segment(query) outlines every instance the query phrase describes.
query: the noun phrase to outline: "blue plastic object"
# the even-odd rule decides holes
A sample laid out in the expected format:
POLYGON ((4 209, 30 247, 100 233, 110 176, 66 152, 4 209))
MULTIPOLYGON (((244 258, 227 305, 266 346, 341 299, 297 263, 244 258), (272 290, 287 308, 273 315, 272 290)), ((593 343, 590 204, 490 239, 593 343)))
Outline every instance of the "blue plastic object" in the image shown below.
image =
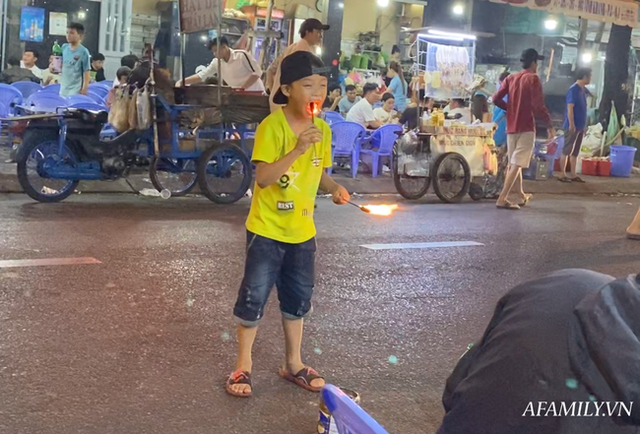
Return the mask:
POLYGON ((374 132, 371 137, 371 143, 374 147, 371 149, 362 149, 360 152, 364 154, 368 154, 372 155, 372 174, 373 178, 377 178, 379 171, 379 164, 381 156, 389 158, 391 166, 393 155, 393 146, 399 136, 395 133, 398 131, 402 131, 402 127, 399 125, 384 125, 374 132))
POLYGON ((106 100, 106 97, 104 97, 90 90, 87 96, 91 99, 96 103, 101 104, 105 104, 106 100))
POLYGON ((339 434, 389 434, 385 429, 357 404, 338 388, 332 385, 326 385, 322 391, 322 396, 325 404, 335 421, 339 434))
POLYGON ((344 122, 345 120, 340 113, 333 111, 326 111, 324 114, 324 118, 326 122, 330 125, 337 122, 344 122))
POLYGON ((43 92, 37 92, 29 97, 27 100, 26 105, 29 109, 36 112, 51 113, 55 113, 59 107, 67 107, 68 104, 66 99, 56 94, 43 92))
POLYGON ((77 95, 73 95, 65 97, 67 101, 69 106, 73 106, 74 104, 81 103, 90 103, 94 104, 97 102, 93 99, 84 95, 79 94, 77 95))
MULTIPOLYGON (((360 155, 361 144, 366 132, 364 127, 357 123, 344 121, 331 124, 332 136, 333 156, 351 156, 351 165, 352 177, 356 179, 360 155)), ((331 174, 331 167, 328 174, 331 174)))
POLYGON ((610 158, 612 165, 610 175, 614 177, 629 177, 631 173, 635 156, 637 149, 633 147, 620 145, 612 145, 610 148, 610 158))
POLYGON ((89 91, 97 94, 103 97, 103 98, 107 96, 110 90, 111 89, 99 83, 89 84, 89 91))
POLYGON ((8 110, 10 116, 14 114, 16 105, 21 105, 24 99, 20 91, 16 88, 12 86, 5 84, 0 84, 0 103, 4 104, 8 110))
POLYGON ((70 108, 75 108, 87 110, 96 112, 103 111, 108 111, 104 105, 100 105, 92 101, 90 102, 78 102, 70 104, 69 105, 70 108))
POLYGON ((61 86, 60 84, 51 84, 50 85, 43 87, 39 92, 51 93, 58 94, 59 96, 60 92, 61 86))
POLYGON ((23 81, 21 82, 16 82, 11 85, 20 91, 24 99, 29 98, 32 94, 37 92, 43 89, 40 84, 29 81, 23 81))
POLYGON ((99 82, 100 84, 109 88, 112 88, 114 83, 114 81, 112 80, 108 80, 100 82, 99 82))

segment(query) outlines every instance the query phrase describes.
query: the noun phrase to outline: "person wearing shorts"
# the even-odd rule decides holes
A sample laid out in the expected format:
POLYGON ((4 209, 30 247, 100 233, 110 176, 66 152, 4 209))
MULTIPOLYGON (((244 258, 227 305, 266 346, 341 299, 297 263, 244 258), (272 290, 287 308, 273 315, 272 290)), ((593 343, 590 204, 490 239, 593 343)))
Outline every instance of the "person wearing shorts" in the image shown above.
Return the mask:
POLYGON ((506 77, 497 93, 493 97, 494 104, 507 112, 507 145, 509 161, 509 167, 505 180, 505 185, 496 203, 499 209, 517 210, 528 204, 531 196, 524 193, 522 185, 522 169, 529 167, 535 144, 535 116, 539 117, 547 124, 549 140, 555 136, 555 131, 552 125, 550 115, 544 104, 544 97, 541 83, 537 75, 538 61, 545 59, 534 49, 527 49, 522 53, 521 60, 523 67, 521 72, 506 77), (507 199, 514 188, 518 198, 517 203, 512 203, 507 199))
POLYGON ((560 162, 560 175, 559 180, 562 182, 585 182, 576 174, 577 164, 577 160, 581 147, 587 124, 587 99, 588 91, 586 87, 591 81, 592 70, 589 68, 580 68, 577 72, 577 82, 571 86, 567 94, 566 99, 565 120, 563 128, 566 132, 564 142, 563 153, 560 162), (567 158, 570 158, 571 170, 569 178, 566 174, 567 158))
POLYGON ((252 161, 256 166, 256 185, 247 222, 246 262, 244 276, 233 312, 238 332, 238 355, 235 370, 228 378, 225 389, 231 395, 245 398, 252 395, 252 349, 268 298, 273 286, 277 287, 285 339, 285 361, 280 370, 282 377, 309 391, 319 392, 325 383, 322 376, 302 362, 301 349, 304 318, 310 314, 315 275, 316 231, 314 220, 314 206, 318 188, 331 194, 335 204, 346 204, 350 198, 347 190, 331 179, 324 169, 331 168, 331 129, 327 123, 314 115, 311 105, 321 106, 327 94, 327 70, 320 59, 306 51, 297 51, 282 60, 279 88, 272 100, 280 106, 257 127, 252 161))

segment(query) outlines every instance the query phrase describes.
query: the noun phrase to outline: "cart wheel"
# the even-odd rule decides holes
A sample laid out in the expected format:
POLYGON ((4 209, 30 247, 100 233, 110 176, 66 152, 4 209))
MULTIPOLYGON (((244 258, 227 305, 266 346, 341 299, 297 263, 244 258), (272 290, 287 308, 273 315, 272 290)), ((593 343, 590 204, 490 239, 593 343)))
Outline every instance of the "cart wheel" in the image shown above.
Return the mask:
POLYGON ((400 161, 397 142, 393 149, 393 177, 395 186, 399 194, 406 199, 411 200, 417 200, 423 197, 428 191, 431 181, 428 169, 418 167, 417 163, 415 169, 400 161))
POLYGON ((22 188, 27 195, 38 202, 47 203, 59 202, 69 197, 75 190, 78 185, 79 180, 55 179, 48 176, 45 166, 51 167, 60 164, 75 166, 79 160, 73 149, 67 145, 64 146, 62 155, 59 153, 58 132, 46 130, 33 130, 26 133, 17 157, 17 177, 22 188))
POLYGON ((476 183, 471 183, 469 190, 469 195, 473 201, 478 201, 484 198, 484 190, 482 186, 476 183))
POLYGON ((249 188, 252 181, 252 168, 250 160, 238 146, 230 143, 225 143, 206 150, 201 156, 198 163, 198 181, 200 188, 205 196, 212 201, 219 204, 231 204, 241 199, 249 188))
POLYGON ((197 181, 197 164, 196 160, 190 159, 174 159, 154 157, 151 162, 149 176, 154 187, 160 192, 166 189, 170 191, 172 197, 177 197, 186 195, 193 189, 197 181))
POLYGON ((441 201, 448 203, 460 203, 469 191, 471 180, 470 168, 465 158, 460 154, 452 152, 443 154, 437 159, 434 168, 434 191, 441 201))

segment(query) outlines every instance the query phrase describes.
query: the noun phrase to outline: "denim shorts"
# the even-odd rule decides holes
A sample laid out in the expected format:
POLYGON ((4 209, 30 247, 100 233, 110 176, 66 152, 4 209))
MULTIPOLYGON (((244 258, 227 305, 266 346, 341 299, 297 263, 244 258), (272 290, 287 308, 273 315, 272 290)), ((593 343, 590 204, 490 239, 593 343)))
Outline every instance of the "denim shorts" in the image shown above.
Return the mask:
POLYGON ((263 237, 247 231, 247 247, 245 272, 234 310, 234 316, 237 322, 247 327, 256 327, 264 314, 264 309, 274 284, 277 288, 280 309, 285 319, 301 319, 311 313, 311 300, 313 292, 315 276, 315 261, 316 243, 315 238, 300 244, 289 244, 263 237))

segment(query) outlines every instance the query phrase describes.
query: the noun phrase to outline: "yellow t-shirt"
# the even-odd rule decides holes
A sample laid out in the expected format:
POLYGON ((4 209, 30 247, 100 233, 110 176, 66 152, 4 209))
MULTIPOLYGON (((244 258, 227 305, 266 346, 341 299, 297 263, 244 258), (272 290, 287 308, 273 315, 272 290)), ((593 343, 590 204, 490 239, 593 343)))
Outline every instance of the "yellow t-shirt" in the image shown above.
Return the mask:
MULTIPOLYGON (((250 212, 246 224, 248 230, 258 235, 278 241, 293 244, 305 243, 317 234, 313 218, 315 200, 324 168, 331 167, 331 129, 325 121, 315 118, 315 125, 323 132, 323 140, 309 148, 305 154, 298 158, 277 183, 263 189, 256 184, 250 212)), ((290 127, 281 108, 269 116, 257 127, 252 160, 256 162, 272 163, 282 158, 296 147, 297 137, 290 127)))

